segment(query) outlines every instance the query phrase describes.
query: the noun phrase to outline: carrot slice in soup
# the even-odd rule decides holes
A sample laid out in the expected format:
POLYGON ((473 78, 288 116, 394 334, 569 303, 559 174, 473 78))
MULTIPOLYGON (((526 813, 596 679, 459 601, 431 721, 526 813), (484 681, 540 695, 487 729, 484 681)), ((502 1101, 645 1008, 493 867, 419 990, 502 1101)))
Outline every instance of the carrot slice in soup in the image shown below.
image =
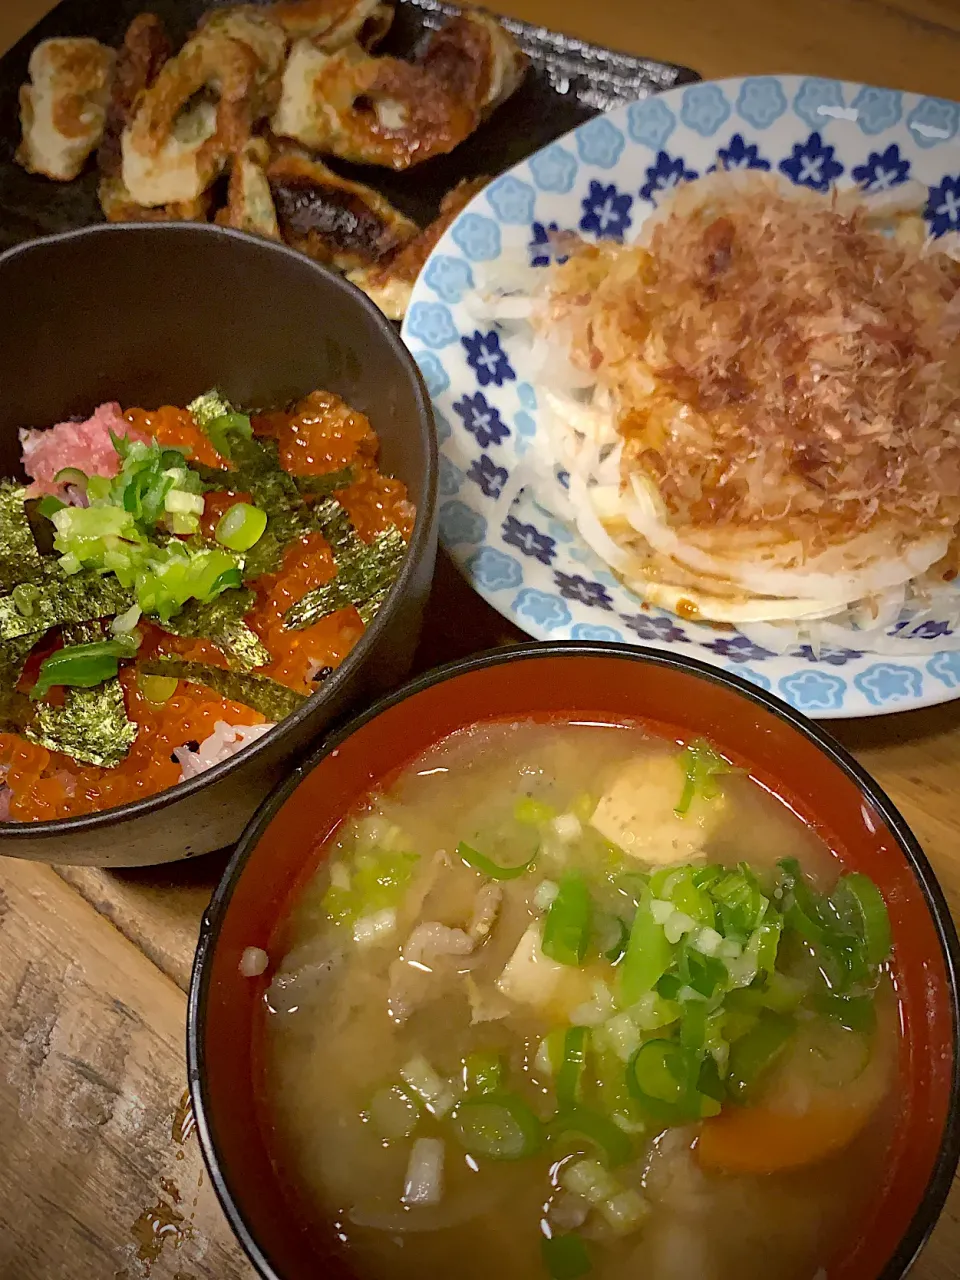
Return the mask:
POLYGON ((727 1110, 703 1124, 697 1148, 698 1161, 703 1169, 736 1174, 770 1174, 815 1163, 839 1151, 853 1140, 866 1124, 878 1101, 877 1095, 859 1093, 849 1097, 837 1096, 816 1101, 809 1109, 801 1113, 788 1113, 761 1106, 727 1110))

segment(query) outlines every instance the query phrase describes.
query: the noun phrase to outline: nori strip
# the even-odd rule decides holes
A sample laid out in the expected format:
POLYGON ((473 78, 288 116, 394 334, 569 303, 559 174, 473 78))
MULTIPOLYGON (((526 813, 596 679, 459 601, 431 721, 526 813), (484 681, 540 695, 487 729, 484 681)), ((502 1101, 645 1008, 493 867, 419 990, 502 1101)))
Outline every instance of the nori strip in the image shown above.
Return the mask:
POLYGON ((208 639, 225 655, 233 668, 247 672, 270 662, 271 656, 256 634, 244 621, 244 615, 252 608, 256 598, 254 592, 246 589, 229 589, 211 601, 204 602, 193 600, 163 625, 164 630, 176 636, 208 639))
POLYGON ((398 529, 392 527, 377 534, 370 545, 361 543, 363 549, 338 562, 338 571, 335 578, 311 591, 290 607, 284 617, 284 626, 293 629, 302 629, 319 621, 333 612, 351 605, 357 607, 366 626, 371 620, 396 577, 406 552, 406 544, 398 529))
POLYGON ((301 495, 311 497, 325 498, 333 493, 347 488, 353 483, 354 475, 353 468, 349 465, 344 468, 319 475, 299 475, 294 478, 301 495))
POLYGON ((236 469, 229 471, 217 470, 194 463, 190 463, 210 490, 250 493, 254 503, 267 514, 267 527, 259 540, 245 555, 244 580, 250 582, 266 573, 276 572, 281 567, 285 550, 291 543, 314 527, 311 510, 301 495, 294 478, 280 466, 277 442, 271 439, 253 439, 237 438, 232 444, 232 458, 236 469))
POLYGON ((204 664, 166 657, 151 659, 139 664, 139 670, 149 675, 170 676, 202 685, 223 697, 242 703, 259 712, 271 721, 279 721, 299 708, 306 699, 306 695, 301 694, 268 677, 231 671, 204 664))
POLYGON ((32 649, 45 633, 42 629, 0 642, 0 696, 10 693, 16 688, 32 649))
POLYGON ((27 491, 25 487, 10 481, 1 481, 0 486, 0 592, 8 592, 21 583, 34 580, 42 574, 43 564, 37 548, 25 506, 27 491))
POLYGON ((91 571, 81 571, 72 575, 63 574, 56 566, 44 563, 43 568, 42 590, 33 602, 29 616, 22 613, 11 596, 0 597, 0 641, 7 641, 58 625, 82 622, 123 613, 134 603, 133 595, 121 585, 113 574, 102 575, 91 571))
POLYGON ((125 759, 138 734, 138 726, 128 718, 121 682, 115 677, 93 688, 67 688, 63 706, 54 706, 44 703, 37 704, 33 721, 24 727, 23 732, 28 739, 50 750, 61 752, 80 762, 107 768, 116 767, 125 759))

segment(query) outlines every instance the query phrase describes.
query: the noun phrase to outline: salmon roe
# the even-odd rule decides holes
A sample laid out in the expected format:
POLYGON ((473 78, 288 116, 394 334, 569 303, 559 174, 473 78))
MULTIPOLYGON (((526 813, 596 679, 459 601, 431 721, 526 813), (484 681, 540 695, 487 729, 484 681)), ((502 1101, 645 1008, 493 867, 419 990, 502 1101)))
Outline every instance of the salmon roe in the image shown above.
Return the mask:
MULTIPOLYGON (((13 820, 37 821, 78 816, 121 805, 165 790, 180 780, 181 766, 172 754, 179 746, 200 744, 221 720, 236 726, 264 723, 264 717, 247 706, 218 696, 201 686, 180 682, 174 695, 159 707, 147 702, 139 688, 133 666, 120 672, 129 717, 139 726, 139 734, 124 762, 111 770, 83 764, 36 745, 17 734, 0 733, 0 775, 11 792, 9 814, 13 820)), ((314 392, 288 413, 273 413, 253 418, 255 434, 276 438, 283 468, 297 475, 322 474, 351 466, 354 483, 337 495, 362 539, 368 541, 393 524, 409 539, 415 515, 402 482, 380 475, 376 468, 378 441, 366 417, 329 392, 314 392)), ((285 630, 282 617, 292 604, 336 575, 336 566, 330 547, 321 534, 314 531, 288 546, 278 573, 264 575, 253 584, 256 600, 245 618, 270 653, 272 660, 258 671, 306 695, 318 687, 313 678, 325 669, 338 667, 362 635, 365 626, 355 608, 344 609, 302 630, 285 630)), ((194 459, 212 467, 229 468, 185 409, 167 406, 154 411, 131 409, 124 417, 135 428, 169 446, 189 447, 194 459)), ((140 657, 176 655, 190 661, 226 667, 226 659, 209 640, 174 636, 144 622, 140 657)), ((253 501, 246 493, 207 493, 201 525, 204 536, 211 538, 220 518, 236 501, 253 501)))

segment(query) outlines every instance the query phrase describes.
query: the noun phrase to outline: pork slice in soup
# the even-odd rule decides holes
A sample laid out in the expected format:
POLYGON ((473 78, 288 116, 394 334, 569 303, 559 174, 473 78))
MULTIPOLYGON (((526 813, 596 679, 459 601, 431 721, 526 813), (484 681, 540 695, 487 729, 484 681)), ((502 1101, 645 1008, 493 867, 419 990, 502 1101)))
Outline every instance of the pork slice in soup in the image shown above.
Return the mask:
POLYGON ((285 928, 264 1004, 264 1089, 278 1137, 277 1161, 292 1172, 361 1275, 372 1280, 456 1275, 463 1280, 595 1277, 599 1280, 810 1280, 840 1245, 880 1182, 892 1127, 890 1097, 897 1061, 897 1008, 886 972, 891 939, 883 900, 868 877, 845 872, 831 851, 784 806, 701 741, 679 746, 630 727, 523 723, 474 729, 447 739, 343 824, 285 928))

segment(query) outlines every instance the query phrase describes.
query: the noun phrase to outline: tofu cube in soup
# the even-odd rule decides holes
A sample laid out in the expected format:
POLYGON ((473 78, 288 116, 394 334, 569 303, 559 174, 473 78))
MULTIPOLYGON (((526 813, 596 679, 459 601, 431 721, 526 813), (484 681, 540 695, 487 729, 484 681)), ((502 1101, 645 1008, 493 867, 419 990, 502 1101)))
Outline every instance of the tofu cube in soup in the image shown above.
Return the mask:
POLYGON ((708 840, 723 819, 726 805, 722 793, 710 799, 699 793, 694 795, 685 813, 677 812, 685 781, 680 755, 676 752, 656 751, 633 758, 623 767, 603 794, 590 821, 603 837, 630 855, 648 864, 661 865, 703 858, 708 840))

